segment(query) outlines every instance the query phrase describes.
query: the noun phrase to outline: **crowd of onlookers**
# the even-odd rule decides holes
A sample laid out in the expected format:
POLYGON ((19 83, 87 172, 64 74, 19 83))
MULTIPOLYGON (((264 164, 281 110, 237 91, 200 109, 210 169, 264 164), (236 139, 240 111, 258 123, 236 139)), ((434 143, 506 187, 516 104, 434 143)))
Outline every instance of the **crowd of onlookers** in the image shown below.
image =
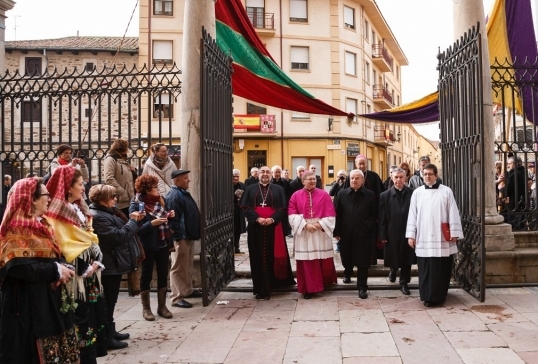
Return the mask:
POLYGON ((4 176, 3 202, 5 206, 0 232, 0 362, 13 363, 79 363, 96 363, 96 358, 107 355, 107 351, 127 347, 128 333, 115 330, 114 313, 123 276, 127 274, 127 285, 130 296, 140 295, 143 307, 142 316, 149 321, 155 320, 150 301, 150 286, 155 266, 157 273, 157 314, 164 318, 174 317, 166 305, 169 273, 172 291, 170 298, 173 306, 183 308, 193 307, 185 298, 202 296, 192 286, 193 241, 199 238, 200 213, 189 192, 189 171, 177 169, 164 144, 159 143, 151 147, 151 154, 140 174, 128 161, 129 142, 124 139, 116 139, 104 159, 104 183, 89 186, 89 173, 84 158, 73 157, 73 147, 61 144, 45 176, 41 177, 30 175, 13 183, 9 175, 4 176))

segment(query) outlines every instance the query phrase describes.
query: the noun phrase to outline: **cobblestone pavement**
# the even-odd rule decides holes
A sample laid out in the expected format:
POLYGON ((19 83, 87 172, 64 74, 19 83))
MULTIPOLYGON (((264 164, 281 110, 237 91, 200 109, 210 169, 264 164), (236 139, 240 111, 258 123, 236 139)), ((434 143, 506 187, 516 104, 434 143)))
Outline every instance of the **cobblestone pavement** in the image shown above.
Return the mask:
MULTIPOLYGON (((327 364, 334 363, 407 363, 488 363, 538 363, 538 289, 534 288, 488 289, 486 302, 481 304, 462 290, 452 288, 443 307, 425 308, 418 299, 416 289, 407 297, 395 290, 372 290, 368 299, 360 301, 356 291, 327 291, 306 301, 296 293, 276 293, 268 300, 256 301, 251 293, 222 292, 209 307, 202 307, 201 298, 189 300, 195 305, 190 309, 170 308, 174 315, 172 319, 157 318, 154 322, 143 321, 140 301, 121 292, 116 311, 116 329, 130 333, 129 348, 111 352, 107 357, 99 358, 98 363, 289 363, 327 364)), ((156 312, 156 293, 151 293, 152 307, 156 312)))

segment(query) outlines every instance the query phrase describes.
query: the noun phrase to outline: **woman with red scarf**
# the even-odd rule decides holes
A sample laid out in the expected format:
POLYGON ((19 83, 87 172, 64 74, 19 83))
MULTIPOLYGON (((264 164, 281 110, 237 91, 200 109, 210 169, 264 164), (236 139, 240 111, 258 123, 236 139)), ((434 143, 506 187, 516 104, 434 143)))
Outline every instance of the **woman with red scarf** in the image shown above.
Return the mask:
POLYGON ((145 163, 142 175, 150 175, 157 178, 157 184, 160 195, 164 197, 168 192, 173 184, 171 174, 177 168, 175 164, 168 155, 168 149, 164 143, 157 143, 151 147, 151 155, 145 163))
POLYGON ((65 297, 66 289, 65 285, 73 279, 74 273, 61 257, 60 248, 54 237, 52 228, 42 215, 47 211, 49 194, 41 179, 33 177, 19 180, 12 187, 4 219, 0 228, 0 283, 1 287, 0 304, 0 362, 5 363, 78 363, 79 354, 76 331, 73 320, 73 314, 65 297))
POLYGON ((64 165, 70 165, 75 168, 80 170, 84 181, 89 180, 89 174, 88 169, 83 158, 73 158, 73 148, 66 144, 61 144, 57 149, 57 157, 52 160, 50 164, 50 168, 49 172, 51 176, 58 167, 64 165))
POLYGON ((76 275, 73 283, 68 290, 68 296, 75 310, 75 319, 79 330, 78 334, 81 354, 81 363, 96 363, 96 357, 105 356, 107 352, 105 303, 102 296, 101 271, 104 267, 102 263, 102 253, 99 247, 97 235, 93 232, 92 219, 88 207, 83 198, 85 189, 83 183, 81 171, 70 165, 63 165, 55 169, 47 184, 51 199, 47 215, 53 228, 62 253, 68 263, 74 265, 76 275))
POLYGON ((142 264, 142 271, 140 285, 144 319, 151 321, 156 320, 150 308, 150 284, 152 277, 154 264, 156 264, 158 293, 158 315, 168 319, 174 317, 166 306, 167 282, 169 271, 169 260, 170 252, 174 250, 168 219, 175 216, 173 210, 167 210, 164 200, 160 194, 157 177, 150 175, 142 175, 135 180, 135 189, 137 193, 131 202, 129 213, 138 211, 145 215, 138 223, 139 228, 138 235, 142 242, 146 257, 142 264))

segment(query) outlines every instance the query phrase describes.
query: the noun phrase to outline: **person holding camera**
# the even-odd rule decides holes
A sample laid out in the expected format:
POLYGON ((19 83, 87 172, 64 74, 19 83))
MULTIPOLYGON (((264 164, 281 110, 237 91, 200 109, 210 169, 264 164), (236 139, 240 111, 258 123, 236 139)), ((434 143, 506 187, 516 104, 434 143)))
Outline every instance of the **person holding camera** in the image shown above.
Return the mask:
POLYGON ((66 165, 71 164, 75 168, 81 171, 82 176, 84 181, 89 181, 89 172, 84 159, 83 156, 79 157, 73 158, 73 148, 69 145, 65 144, 61 144, 57 149, 57 157, 52 160, 49 167, 49 176, 51 176, 58 167, 62 165, 66 165))
POLYGON ((335 197, 338 193, 339 191, 344 189, 347 178, 347 174, 345 170, 343 169, 342 169, 337 172, 337 178, 333 183, 329 192, 330 197, 335 197))

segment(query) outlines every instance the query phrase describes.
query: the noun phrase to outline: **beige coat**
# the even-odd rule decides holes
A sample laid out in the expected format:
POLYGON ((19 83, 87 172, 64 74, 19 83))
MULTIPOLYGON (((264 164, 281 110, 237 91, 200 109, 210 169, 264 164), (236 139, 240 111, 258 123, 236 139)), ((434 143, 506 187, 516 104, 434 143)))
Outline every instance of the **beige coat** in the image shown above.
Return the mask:
POLYGON ((117 207, 121 209, 128 207, 133 196, 134 198, 134 182, 132 173, 128 162, 122 159, 116 159, 108 154, 104 162, 104 180, 105 184, 115 187, 118 196, 117 203, 117 207))
POLYGON ((169 157, 166 164, 162 170, 157 167, 153 162, 152 158, 148 158, 143 170, 142 175, 152 175, 158 178, 158 186, 160 195, 164 197, 171 188, 172 184, 173 186, 171 175, 172 172, 177 169, 175 164, 169 157))

